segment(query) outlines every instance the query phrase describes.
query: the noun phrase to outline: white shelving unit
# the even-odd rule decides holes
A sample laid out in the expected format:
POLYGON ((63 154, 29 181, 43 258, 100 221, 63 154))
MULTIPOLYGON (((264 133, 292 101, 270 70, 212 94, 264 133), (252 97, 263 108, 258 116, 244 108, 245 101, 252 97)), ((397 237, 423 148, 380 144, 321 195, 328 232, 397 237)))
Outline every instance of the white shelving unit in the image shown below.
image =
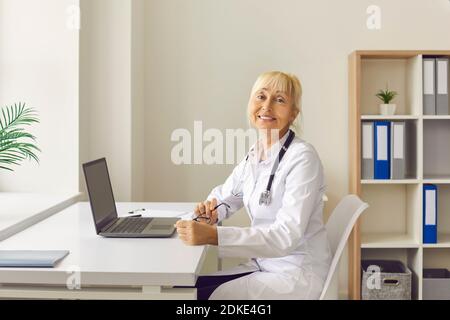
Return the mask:
MULTIPOLYGON (((450 52, 414 51, 357 51, 350 56, 350 72, 354 74, 350 81, 350 109, 350 120, 355 122, 353 131, 357 136, 356 140, 350 137, 351 149, 351 171, 350 192, 357 194, 371 206, 364 212, 354 233, 360 244, 359 259, 391 259, 400 260, 413 271, 412 299, 422 299, 422 268, 438 267, 450 269, 450 116, 435 116, 423 115, 422 91, 422 60, 424 55, 433 55, 450 56, 450 52), (413 122, 415 130, 413 136, 415 147, 409 156, 415 158, 414 172, 409 173, 413 176, 403 180, 361 180, 360 148, 361 122, 375 120, 402 121, 413 122), (422 244, 422 200, 423 184, 437 184, 438 190, 438 244, 422 244), (396 116, 382 116, 377 114, 378 101, 374 94, 380 89, 384 89, 387 85, 399 94, 394 101, 397 105, 396 116)), ((360 260, 353 258, 353 271, 360 266, 360 260)), ((359 298, 358 288, 353 284, 353 298, 359 298)), ((357 251, 352 257, 358 257, 357 251)))

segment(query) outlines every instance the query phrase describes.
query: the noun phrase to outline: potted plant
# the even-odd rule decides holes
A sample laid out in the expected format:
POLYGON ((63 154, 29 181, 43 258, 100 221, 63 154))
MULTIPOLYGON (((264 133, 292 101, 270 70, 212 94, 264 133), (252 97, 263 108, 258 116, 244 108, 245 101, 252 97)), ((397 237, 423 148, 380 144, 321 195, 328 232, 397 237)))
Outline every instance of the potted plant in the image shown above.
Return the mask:
POLYGON ((380 88, 379 92, 375 95, 384 103, 379 105, 380 110, 380 114, 385 115, 394 115, 396 110, 396 104, 389 103, 399 94, 395 91, 390 91, 386 86, 386 90, 381 90, 380 88))
POLYGON ((35 152, 41 150, 33 143, 37 140, 33 135, 25 131, 22 126, 27 126, 39 122, 33 109, 26 107, 24 102, 11 106, 2 108, 0 115, 0 169, 3 169, 13 171, 12 166, 15 165, 19 165, 21 161, 28 159, 39 162, 35 152))

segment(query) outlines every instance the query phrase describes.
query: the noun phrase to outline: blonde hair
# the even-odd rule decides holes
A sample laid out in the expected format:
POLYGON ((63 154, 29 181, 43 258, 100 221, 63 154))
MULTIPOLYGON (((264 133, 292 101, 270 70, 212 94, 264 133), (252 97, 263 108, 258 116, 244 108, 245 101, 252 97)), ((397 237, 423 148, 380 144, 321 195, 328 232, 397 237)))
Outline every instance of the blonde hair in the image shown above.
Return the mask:
POLYGON ((297 112, 297 116, 290 125, 293 130, 298 134, 300 134, 300 129, 296 120, 302 112, 301 100, 302 94, 302 88, 301 84, 299 80, 294 74, 286 73, 279 71, 270 71, 261 74, 257 79, 254 84, 252 88, 249 102, 249 106, 255 93, 263 88, 272 88, 272 90, 286 92, 291 98, 293 110, 297 112))

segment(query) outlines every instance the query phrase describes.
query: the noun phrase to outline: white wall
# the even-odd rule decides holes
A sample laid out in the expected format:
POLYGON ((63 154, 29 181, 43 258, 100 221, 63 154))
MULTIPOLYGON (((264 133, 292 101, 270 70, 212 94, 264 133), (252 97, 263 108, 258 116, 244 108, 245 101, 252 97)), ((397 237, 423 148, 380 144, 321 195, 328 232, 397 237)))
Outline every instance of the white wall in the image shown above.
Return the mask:
MULTIPOLYGON (((106 156, 116 201, 130 201, 132 192, 131 181, 132 154, 131 139, 132 134, 131 81, 131 2, 122 0, 81 0, 81 9, 82 13, 80 39, 80 163, 106 156)), ((85 190, 84 177, 80 173, 80 189, 85 190)))
POLYGON ((0 107, 24 101, 29 106, 34 107, 39 114, 40 124, 34 124, 30 130, 37 138, 37 145, 43 151, 39 154, 40 164, 26 161, 13 172, 0 171, 0 191, 59 192, 78 192, 78 55, 79 37, 78 30, 68 28, 67 23, 70 18, 68 7, 78 4, 78 0, 0 0, 0 107))

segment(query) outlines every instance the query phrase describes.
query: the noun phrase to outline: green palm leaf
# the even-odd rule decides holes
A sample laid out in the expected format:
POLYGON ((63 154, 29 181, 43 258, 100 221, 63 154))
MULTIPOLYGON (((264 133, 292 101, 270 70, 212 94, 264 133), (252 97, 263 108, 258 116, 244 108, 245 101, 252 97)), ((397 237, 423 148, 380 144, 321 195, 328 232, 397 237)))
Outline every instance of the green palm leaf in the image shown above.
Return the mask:
POLYGON ((27 160, 32 160, 39 162, 36 152, 41 150, 35 145, 36 137, 25 131, 24 130, 23 126, 29 126, 34 123, 38 123, 39 121, 36 114, 33 109, 26 107, 24 103, 20 103, 7 107, 3 108, 0 114, 0 169, 12 171, 11 165, 19 165, 21 161, 27 160))

